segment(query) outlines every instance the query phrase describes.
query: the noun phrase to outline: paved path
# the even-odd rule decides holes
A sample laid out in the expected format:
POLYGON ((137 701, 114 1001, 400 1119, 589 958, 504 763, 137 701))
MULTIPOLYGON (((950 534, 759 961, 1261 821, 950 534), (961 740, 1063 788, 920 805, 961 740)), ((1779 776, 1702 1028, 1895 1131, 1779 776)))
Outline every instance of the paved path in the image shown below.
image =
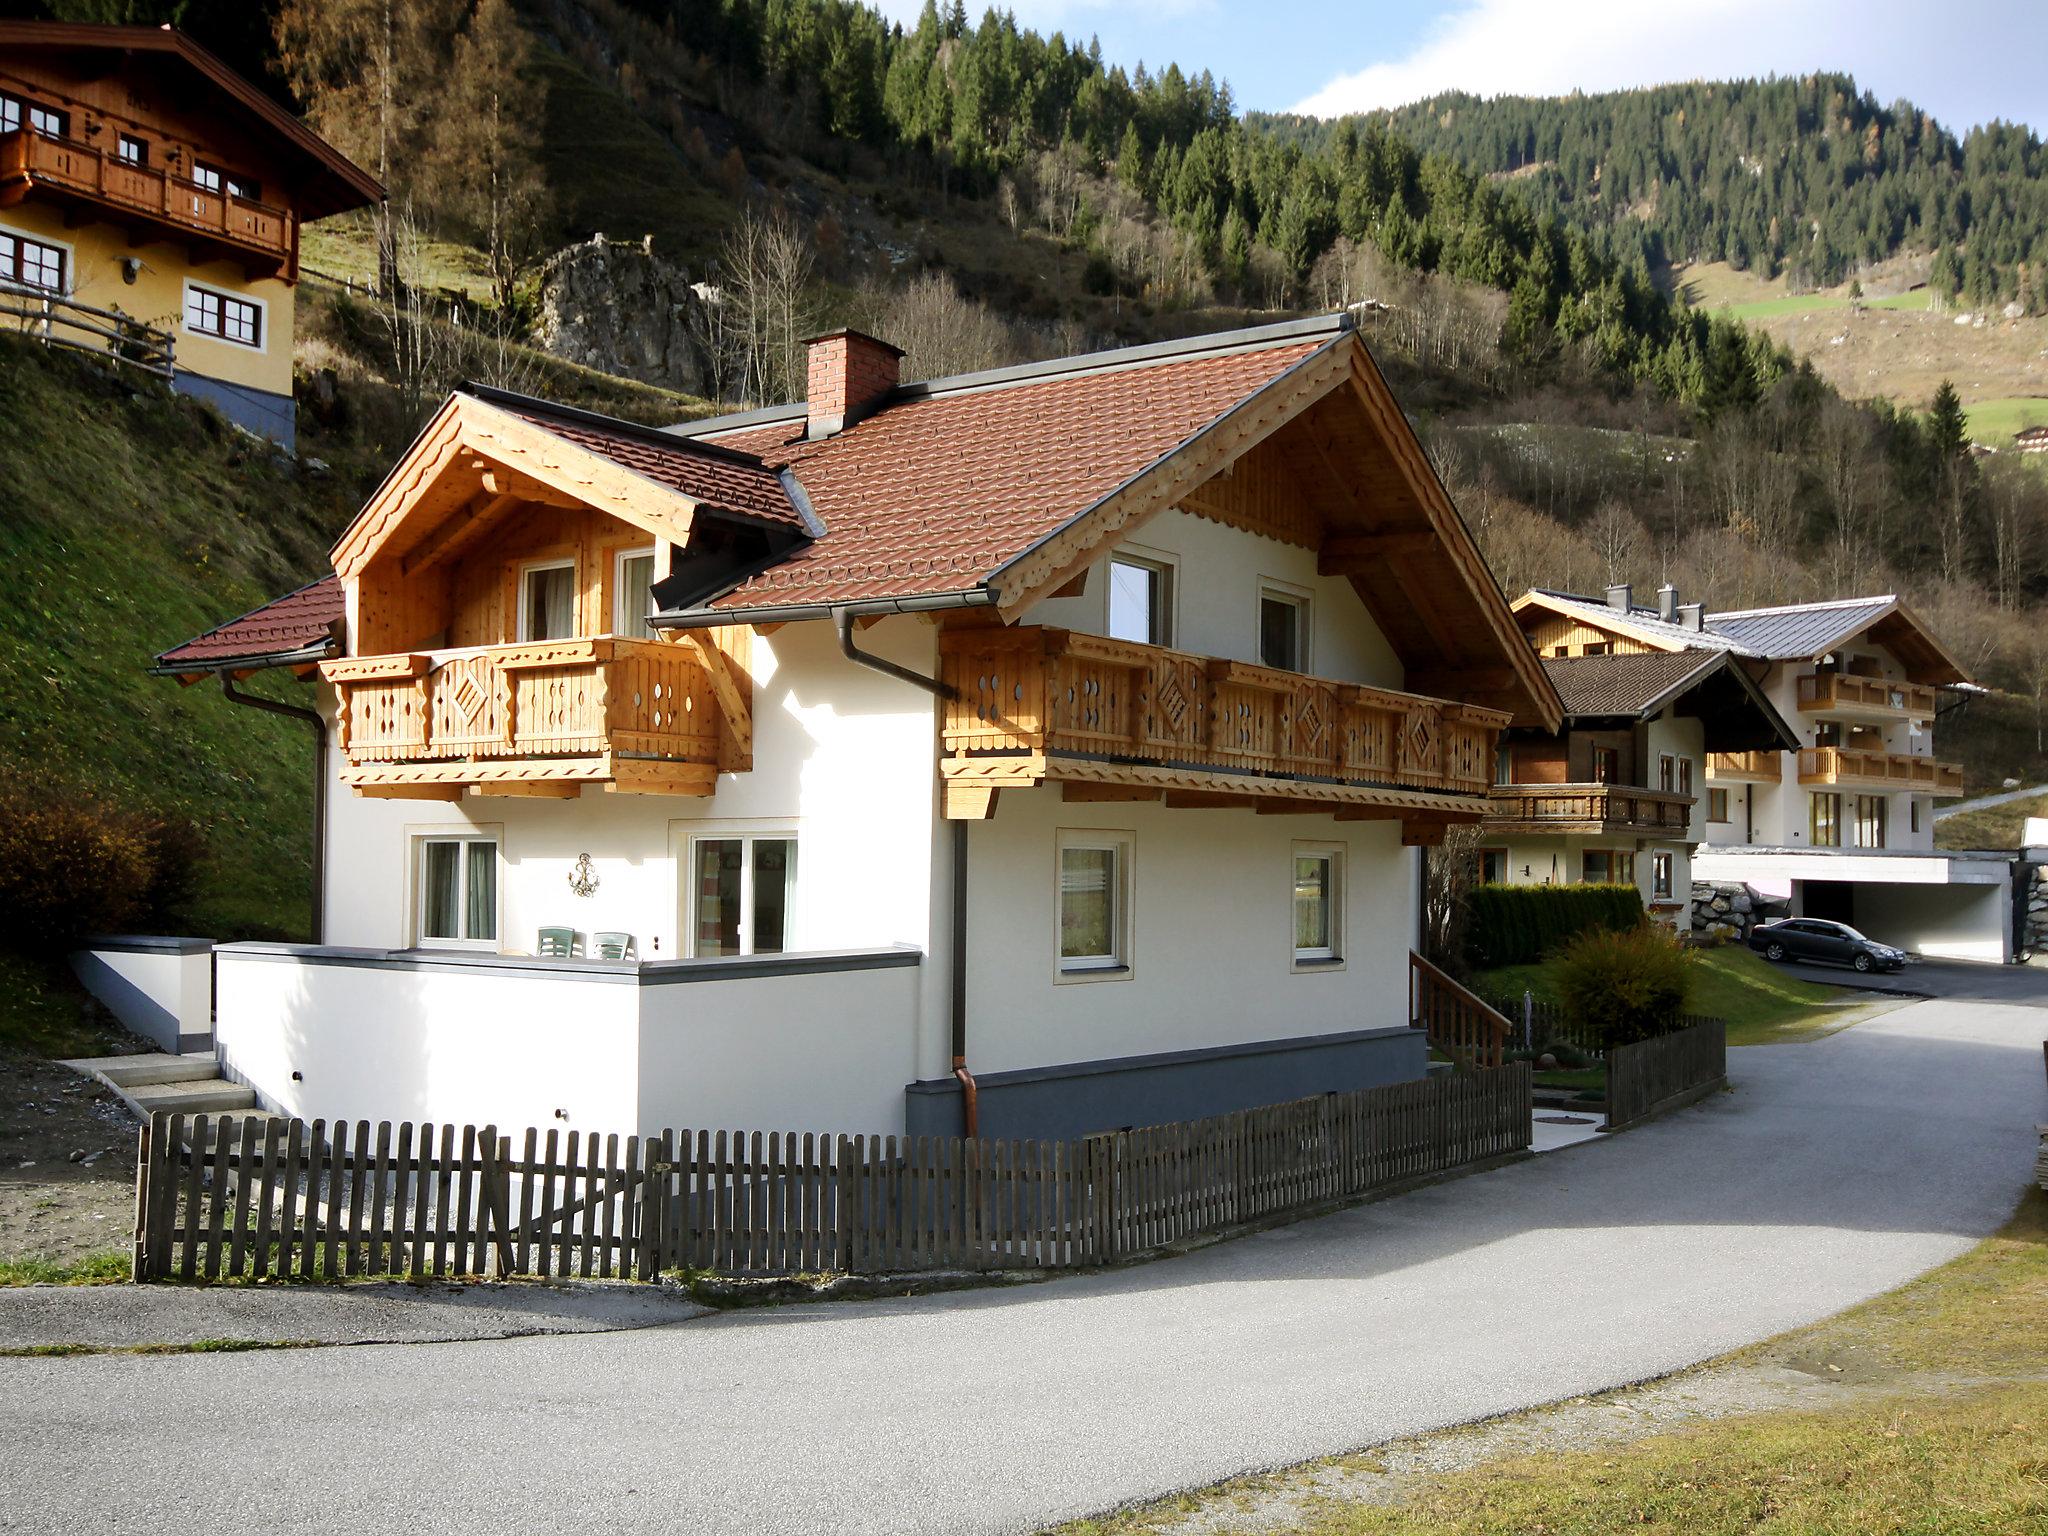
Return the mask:
POLYGON ((878 1533, 1017 1532, 1128 1500, 1662 1373, 1841 1308, 1958 1253, 2005 1217, 2030 1171, 2034 1122, 2045 1118, 2040 1010, 1936 1001, 1910 1006, 1813 1044, 1738 1051, 1738 1091, 1616 1138, 1142 1268, 1011 1290, 737 1313, 629 1334, 233 1355, 0 1360, 0 1529, 134 1531, 247 1523, 252 1511, 282 1511, 297 1530, 538 1528, 585 1518, 614 1530, 878 1533))
POLYGON ((2021 800, 2048 794, 2048 785, 2032 785, 1992 794, 1956 803, 1937 809, 1934 813, 1934 821, 1940 822, 1960 813, 1999 806, 2021 800))
POLYGON ((419 1343, 506 1338, 545 1333, 589 1333, 671 1324, 702 1315, 709 1310, 673 1290, 620 1284, 452 1284, 358 1283, 344 1286, 36 1286, 0 1289, 0 1350, 74 1344, 113 1348, 216 1340, 317 1342, 326 1344, 419 1343))

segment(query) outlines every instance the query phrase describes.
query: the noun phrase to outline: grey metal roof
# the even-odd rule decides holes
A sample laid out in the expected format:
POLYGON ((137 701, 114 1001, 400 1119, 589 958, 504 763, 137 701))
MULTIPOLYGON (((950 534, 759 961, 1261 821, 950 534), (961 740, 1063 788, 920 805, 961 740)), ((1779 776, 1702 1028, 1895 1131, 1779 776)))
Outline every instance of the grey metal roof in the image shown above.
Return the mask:
POLYGON ((1706 626, 1749 653, 1772 660, 1804 659, 1819 656, 1878 622, 1897 607, 1897 598, 1891 594, 1874 597, 1707 614, 1706 626))
POLYGON ((1579 612, 1590 624, 1608 626, 1625 633, 1633 633, 1654 643, 1680 645, 1692 650, 1727 651, 1750 654, 1736 639, 1713 632, 1713 616, 1709 616, 1706 629, 1698 631, 1662 619, 1654 607, 1634 605, 1624 612, 1612 606, 1602 598, 1553 589, 1531 588, 1532 592, 1563 609, 1579 612))

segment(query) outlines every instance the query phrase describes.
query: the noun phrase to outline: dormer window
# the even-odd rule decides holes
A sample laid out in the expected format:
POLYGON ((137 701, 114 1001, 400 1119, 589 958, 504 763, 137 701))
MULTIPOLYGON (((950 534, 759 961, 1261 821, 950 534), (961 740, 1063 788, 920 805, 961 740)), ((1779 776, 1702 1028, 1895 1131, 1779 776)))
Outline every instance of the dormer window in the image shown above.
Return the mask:
POLYGON ((522 643, 573 638, 576 632, 576 565, 572 559, 527 565, 521 572, 518 624, 518 636, 522 643))

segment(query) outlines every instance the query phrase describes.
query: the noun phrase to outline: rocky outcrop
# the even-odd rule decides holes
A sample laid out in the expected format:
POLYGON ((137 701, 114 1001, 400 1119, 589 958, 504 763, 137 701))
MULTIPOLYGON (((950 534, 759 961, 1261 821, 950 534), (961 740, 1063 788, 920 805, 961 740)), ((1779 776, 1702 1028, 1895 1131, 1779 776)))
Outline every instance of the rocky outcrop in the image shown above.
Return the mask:
POLYGON ((1765 909, 1773 904, 1746 885, 1694 882, 1691 893, 1691 937, 1695 943, 1716 944, 1746 940, 1750 928, 1757 922, 1767 920, 1771 914, 1765 909))
POLYGON ((655 254, 651 237, 639 242, 612 241, 601 234, 555 253, 542 268, 537 339, 544 349, 568 361, 686 393, 704 394, 707 374, 696 335, 696 318, 707 301, 715 302, 716 293, 690 281, 687 271, 655 254))

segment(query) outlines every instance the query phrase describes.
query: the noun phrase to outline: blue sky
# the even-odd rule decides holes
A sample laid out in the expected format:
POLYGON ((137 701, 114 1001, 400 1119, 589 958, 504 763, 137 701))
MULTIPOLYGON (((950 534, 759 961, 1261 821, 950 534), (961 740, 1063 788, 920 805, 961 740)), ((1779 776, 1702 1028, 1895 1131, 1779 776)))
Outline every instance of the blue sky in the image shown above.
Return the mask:
MULTIPOLYGON (((1847 70, 1884 102, 1906 95, 1956 131, 1996 116, 2048 129, 2048 0, 1684 0, 1414 0, 1011 0, 1019 21, 1036 29, 1099 36, 1111 61, 1208 69, 1230 81, 1242 108, 1335 112, 1396 105, 1454 87, 1486 94, 1561 94, 1680 80, 1847 70)), ((922 0, 880 0, 884 11, 913 21, 922 0)))

